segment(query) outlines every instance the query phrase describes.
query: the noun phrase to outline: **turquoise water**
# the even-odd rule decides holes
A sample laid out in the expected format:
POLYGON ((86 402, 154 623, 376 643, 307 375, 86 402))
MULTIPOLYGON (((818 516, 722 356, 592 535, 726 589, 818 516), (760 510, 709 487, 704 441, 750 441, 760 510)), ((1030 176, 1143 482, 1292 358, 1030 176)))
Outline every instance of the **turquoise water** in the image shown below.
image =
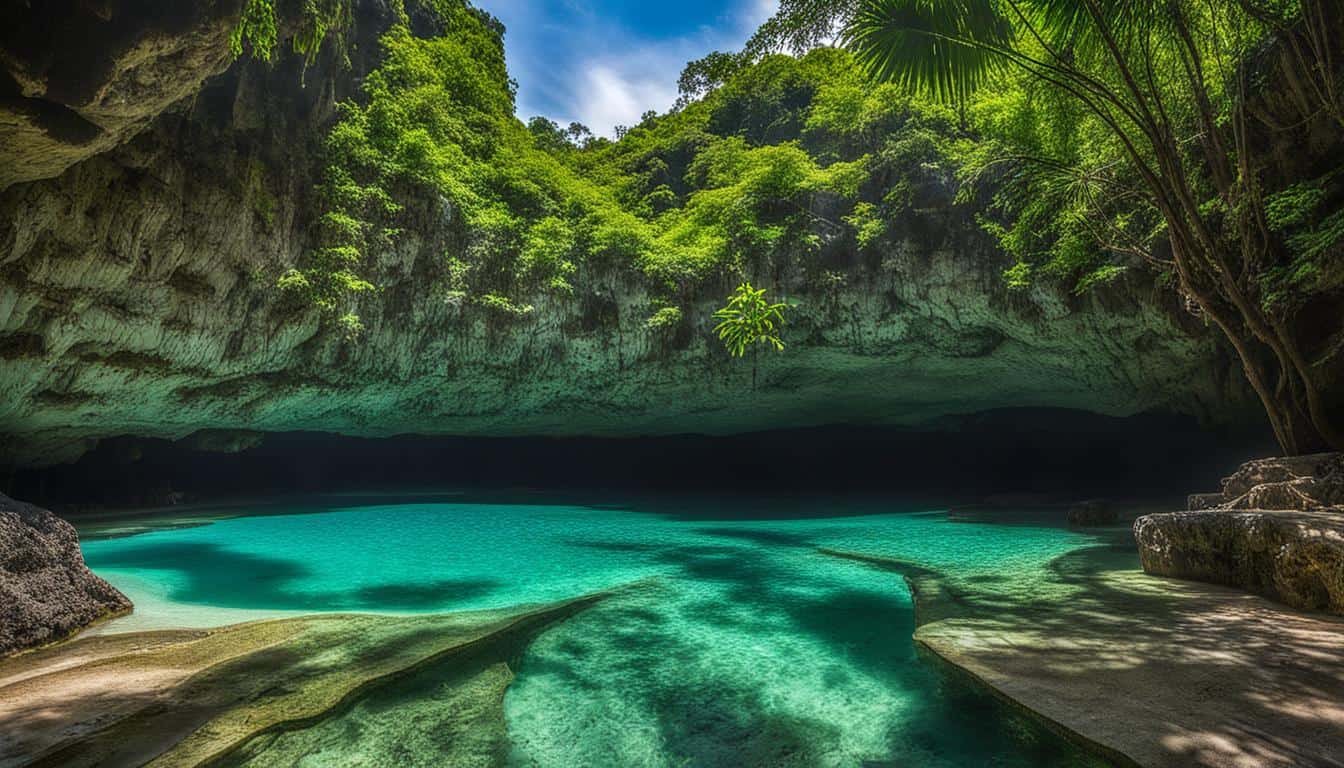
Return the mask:
POLYGON ((118 538, 87 539, 83 547, 90 566, 137 601, 138 621, 200 625, 235 620, 244 612, 382 611, 419 612, 484 608, 555 600, 638 581, 635 588, 544 633, 517 663, 505 704, 512 763, 528 766, 897 766, 1066 765, 1082 759, 1060 740, 1015 717, 981 693, 969 690, 915 651, 911 597, 899 576, 816 553, 819 546, 904 558, 972 582, 1044 570, 1051 559, 1093 540, 1057 527, 1020 521, 1012 525, 952 521, 942 512, 883 500, 718 498, 592 503, 543 503, 536 497, 457 497, 269 505, 242 516, 118 538))

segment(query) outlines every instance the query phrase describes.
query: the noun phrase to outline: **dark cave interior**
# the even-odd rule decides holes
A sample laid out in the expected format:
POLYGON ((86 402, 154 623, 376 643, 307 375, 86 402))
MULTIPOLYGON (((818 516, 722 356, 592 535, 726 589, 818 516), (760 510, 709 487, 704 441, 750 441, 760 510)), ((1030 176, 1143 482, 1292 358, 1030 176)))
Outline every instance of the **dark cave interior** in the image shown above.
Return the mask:
POLYGON ((1179 496, 1193 489, 1216 489, 1219 478, 1246 459, 1273 451, 1270 436, 1251 429, 1204 429, 1191 418, 1155 413, 1120 419, 1064 409, 1008 409, 952 419, 921 429, 868 426, 834 426, 722 436, 687 435, 632 438, 554 437, 502 438, 405 436, 385 438, 354 438, 321 433, 268 434, 259 446, 232 454, 189 450, 181 442, 123 437, 106 440, 74 464, 10 472, 2 476, 10 495, 66 509, 84 507, 138 507, 284 493, 447 488, 620 489, 667 493, 686 491, 735 491, 751 493, 855 492, 917 494, 971 500, 1013 493, 1054 500, 1100 496, 1179 496))

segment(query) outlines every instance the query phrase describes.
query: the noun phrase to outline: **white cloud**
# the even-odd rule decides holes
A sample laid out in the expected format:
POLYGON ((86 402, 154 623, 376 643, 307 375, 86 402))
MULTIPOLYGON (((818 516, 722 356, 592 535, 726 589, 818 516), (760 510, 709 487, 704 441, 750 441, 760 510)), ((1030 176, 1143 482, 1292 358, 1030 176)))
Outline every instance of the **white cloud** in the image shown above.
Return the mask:
POLYGON ((572 3, 562 25, 529 12, 515 0, 480 0, 483 6, 502 17, 510 29, 506 42, 512 74, 520 83, 518 110, 522 118, 541 113, 563 125, 577 120, 599 134, 611 136, 616 125, 635 125, 646 110, 667 111, 677 98, 676 81, 685 64, 715 50, 736 50, 777 7, 777 0, 739 0, 738 6, 718 19, 708 19, 694 34, 653 40, 608 22, 582 3, 572 3))
POLYGON ((600 133, 609 134, 614 125, 635 125, 643 113, 649 109, 666 109, 677 97, 675 83, 669 83, 666 71, 653 75, 642 70, 641 62, 622 61, 593 64, 583 75, 584 87, 577 95, 575 114, 584 122, 600 133))
POLYGON ((752 32, 768 19, 775 14, 779 7, 779 0, 754 0, 745 10, 743 16, 744 23, 752 32))

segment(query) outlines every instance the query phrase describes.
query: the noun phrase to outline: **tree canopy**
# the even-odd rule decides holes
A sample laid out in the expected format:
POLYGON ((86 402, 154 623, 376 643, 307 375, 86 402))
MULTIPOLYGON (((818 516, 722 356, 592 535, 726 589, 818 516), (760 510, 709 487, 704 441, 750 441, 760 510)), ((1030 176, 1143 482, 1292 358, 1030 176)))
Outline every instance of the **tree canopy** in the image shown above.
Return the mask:
MULTIPOLYGON (((1108 255, 1132 257, 1165 274, 1198 313, 1220 329, 1233 345, 1284 449, 1294 453, 1344 446, 1344 428, 1323 397, 1337 366, 1338 344, 1339 323, 1327 334, 1302 326, 1313 297, 1337 293, 1344 281, 1338 267, 1344 211, 1338 148, 1344 101, 1332 60, 1337 54, 1340 21, 1320 0, 1215 0, 1208 2, 1157 0, 859 0, 841 34, 870 74, 910 90, 964 103, 991 79, 1023 92, 1048 92, 1052 109, 1020 129, 994 132, 1008 150, 991 150, 988 159, 1016 163, 1020 184, 1005 186, 998 199, 1011 221, 1000 238, 1023 258, 1013 280, 1027 280, 1033 265, 1027 247, 1044 231, 1053 264, 1078 261, 1078 249, 1099 244, 1108 255), (1287 174, 1279 156, 1283 143, 1310 139, 1303 127, 1322 126, 1337 139, 1316 161, 1287 174), (1299 104, 1266 105, 1262 86, 1273 79, 1299 91, 1299 104), (1067 120, 1073 150, 1049 140, 1058 114, 1067 120), (1328 197, 1334 197, 1333 212, 1321 210, 1328 197)), ((1094 275, 1119 268, 1107 262, 1094 275)))

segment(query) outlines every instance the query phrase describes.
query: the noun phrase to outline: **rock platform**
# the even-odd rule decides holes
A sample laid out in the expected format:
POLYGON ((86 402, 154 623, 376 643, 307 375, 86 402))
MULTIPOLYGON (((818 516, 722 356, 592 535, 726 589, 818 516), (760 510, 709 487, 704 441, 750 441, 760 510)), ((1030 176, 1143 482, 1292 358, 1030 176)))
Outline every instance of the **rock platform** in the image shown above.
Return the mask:
POLYGON ((1191 495, 1186 511, 1146 515, 1136 520, 1134 530, 1144 570, 1151 574, 1214 583, 1240 588, 1298 608, 1344 615, 1344 453, 1265 459, 1249 462, 1223 481, 1220 493, 1191 495))

